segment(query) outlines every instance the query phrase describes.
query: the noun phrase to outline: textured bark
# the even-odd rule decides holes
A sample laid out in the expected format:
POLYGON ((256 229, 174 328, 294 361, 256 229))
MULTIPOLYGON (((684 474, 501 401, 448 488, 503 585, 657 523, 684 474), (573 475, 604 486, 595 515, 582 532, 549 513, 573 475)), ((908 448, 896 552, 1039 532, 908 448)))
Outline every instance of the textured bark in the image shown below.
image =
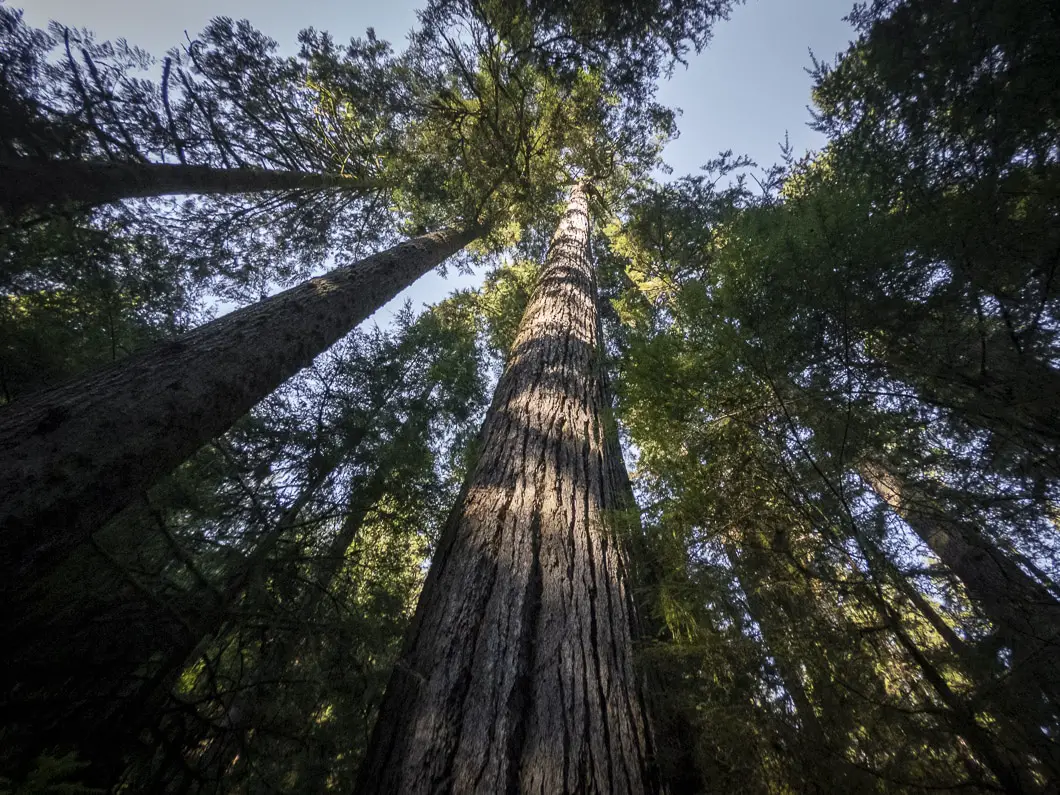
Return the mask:
POLYGON ((0 161, 0 182, 4 187, 0 206, 6 214, 15 217, 29 210, 55 205, 73 204, 90 207, 126 199, 155 197, 166 195, 225 194, 336 188, 369 190, 371 185, 331 175, 246 168, 227 169, 193 165, 99 161, 21 159, 0 161))
MULTIPOLYGON (((898 473, 875 462, 865 462, 861 467, 862 477, 891 509, 901 516, 942 562, 962 583, 970 596, 998 628, 999 637, 1012 648, 1011 673, 998 683, 1004 685, 1005 698, 996 706, 1014 728, 1014 732, 1055 775, 1060 774, 1060 755, 1042 727, 1055 723, 1060 715, 1060 604, 1046 587, 1032 578, 969 523, 948 518, 928 496, 898 473)), ((983 690, 983 697, 999 702, 990 685, 983 690)))
POLYGON ((213 321, 185 335, 64 385, 5 407, 0 416, 0 578, 8 592, 20 590, 132 500, 203 445, 230 427, 239 417, 388 300, 480 234, 475 228, 464 231, 445 231, 424 235, 213 321))
POLYGON ((589 221, 584 193, 577 187, 551 245, 542 277, 528 307, 480 437, 481 453, 440 541, 401 660, 395 668, 361 775, 362 793, 508 792, 545 793, 636 793, 651 789, 645 723, 633 667, 630 608, 621 544, 607 526, 609 512, 625 505, 604 417, 609 408, 603 378, 594 276, 587 255, 589 221))
POLYGON ((1056 670, 1060 639, 1060 604, 1045 586, 1034 580, 992 543, 967 522, 949 518, 924 494, 900 475, 875 463, 864 463, 861 468, 862 476, 886 504, 905 520, 934 553, 962 582, 969 594, 1015 646, 1034 648, 1043 663, 1056 670), (1041 653, 1048 646, 1050 651, 1041 653))

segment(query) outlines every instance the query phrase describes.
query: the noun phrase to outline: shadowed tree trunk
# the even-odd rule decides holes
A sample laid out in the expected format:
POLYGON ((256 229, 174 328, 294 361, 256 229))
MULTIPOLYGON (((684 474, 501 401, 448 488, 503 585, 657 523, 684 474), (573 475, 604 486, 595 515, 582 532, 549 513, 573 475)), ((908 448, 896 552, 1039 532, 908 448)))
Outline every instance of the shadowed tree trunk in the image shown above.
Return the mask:
POLYGON ((375 186, 333 175, 247 168, 226 169, 195 165, 98 161, 17 159, 0 161, 0 184, 4 185, 0 208, 11 217, 52 205, 76 205, 90 207, 126 199, 155 197, 164 195, 231 194, 273 191, 314 190, 333 188, 368 190, 375 186))
MULTIPOLYGON (((851 764, 840 747, 830 740, 807 689, 811 677, 799 670, 797 653, 793 653, 784 636, 786 632, 799 627, 798 600, 806 598, 806 593, 793 591, 792 582, 801 582, 802 574, 796 571, 777 572, 775 566, 787 566, 782 557, 782 551, 765 546, 763 537, 755 539, 744 533, 742 551, 731 540, 724 545, 737 582, 744 596, 748 613, 757 625, 785 690, 791 698, 802 735, 798 740, 804 744, 803 759, 808 781, 826 782, 835 791, 869 791, 872 787, 871 775, 851 764), (767 560, 768 555, 777 556, 777 560, 767 560)), ((836 706, 834 697, 825 701, 823 713, 836 706)), ((824 688, 814 687, 815 692, 820 693, 824 688)))
POLYGON ((218 319, 180 337, 64 385, 5 407, 0 415, 0 575, 6 598, 20 593, 66 553, 200 447, 225 431, 253 406, 392 297, 482 233, 477 226, 462 231, 447 230, 418 237, 218 319))
POLYGON ((960 580, 970 595, 996 625, 1013 648, 1013 663, 1031 668, 1046 676, 1038 682, 1048 693, 1060 692, 1060 604, 1048 589, 1025 572, 1001 550, 967 521, 953 520, 923 492, 898 473, 873 462, 861 464, 861 475, 885 503, 902 517, 932 551, 960 580))
POLYGON ((479 439, 481 454, 442 535, 401 660, 396 665, 361 773, 361 793, 496 792, 639 793, 650 789, 647 731, 633 667, 631 601, 626 586, 622 545, 607 525, 609 512, 626 507, 604 416, 610 408, 603 379, 594 276, 587 255, 589 220, 585 192, 578 186, 554 237, 541 279, 527 309, 479 439))
MULTIPOLYGON (((1011 736, 1016 737, 1048 768, 1053 779, 1060 771, 1060 757, 1052 737, 1060 711, 1060 605, 1046 586, 1034 580, 970 523, 950 518, 919 488, 892 469, 875 462, 864 462, 860 468, 862 477, 894 512, 903 518, 946 567, 950 569, 998 629, 1000 639, 1012 648, 1010 674, 983 686, 980 698, 991 703, 1011 728, 1011 736)), ((972 660, 971 671, 979 670, 972 660)))
POLYGON ((771 604, 767 596, 760 592, 762 578, 755 576, 745 559, 753 557, 750 553, 741 556, 735 544, 730 542, 725 545, 726 554, 732 566, 738 584, 745 597, 748 613, 758 626, 782 682, 796 709, 796 715, 812 746, 813 751, 826 755, 829 751, 827 737, 802 681, 802 676, 795 666, 790 663, 791 657, 782 640, 783 630, 775 624, 780 612, 786 612, 771 604))

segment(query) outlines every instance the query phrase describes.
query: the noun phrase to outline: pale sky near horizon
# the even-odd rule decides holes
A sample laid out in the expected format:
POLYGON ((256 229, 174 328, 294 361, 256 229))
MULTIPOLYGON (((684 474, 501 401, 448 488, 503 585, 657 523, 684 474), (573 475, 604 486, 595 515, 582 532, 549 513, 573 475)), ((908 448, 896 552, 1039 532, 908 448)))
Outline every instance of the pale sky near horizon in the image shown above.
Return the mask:
MULTIPOLYGON (((809 119, 811 49, 818 59, 830 61, 849 44, 854 32, 844 20, 854 0, 750 0, 733 11, 731 20, 718 23, 708 49, 690 59, 688 69, 678 66, 673 78, 662 85, 658 98, 666 105, 680 107, 679 137, 668 146, 663 156, 674 170, 673 177, 698 172, 699 166, 726 149, 749 156, 765 167, 779 159, 779 145, 787 132, 796 156, 823 144, 823 138, 806 126, 809 119)), ((416 24, 415 10, 423 0, 388 0, 381 2, 318 0, 122 0, 6 0, 10 6, 23 9, 28 24, 44 28, 50 19, 94 31, 100 39, 123 38, 157 56, 185 40, 185 31, 193 37, 214 16, 245 18, 280 43, 284 51, 294 52, 298 30, 309 27, 330 31, 338 42, 362 34, 369 25, 400 50, 407 34, 416 24)), ((482 275, 460 276, 451 270, 448 280, 432 274, 417 283, 375 317, 384 325, 392 308, 409 297, 416 305, 441 299, 452 289, 477 284, 482 275)))

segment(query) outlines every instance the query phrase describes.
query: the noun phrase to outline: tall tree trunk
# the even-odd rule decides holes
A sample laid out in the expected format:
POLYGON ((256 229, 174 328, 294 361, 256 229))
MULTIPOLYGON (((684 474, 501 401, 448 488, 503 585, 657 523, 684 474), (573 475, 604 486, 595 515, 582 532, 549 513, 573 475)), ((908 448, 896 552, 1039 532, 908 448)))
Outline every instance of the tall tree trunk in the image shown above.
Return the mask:
POLYGON ((797 670, 789 661, 790 657, 781 638, 783 631, 775 625, 778 611, 760 591, 759 578, 750 572, 744 558, 734 544, 726 543, 725 548, 741 590, 744 594, 749 615, 759 627, 766 646, 772 654, 778 673, 795 706, 798 719, 814 751, 829 754, 827 737, 797 670))
MULTIPOLYGON (((770 572, 775 572, 775 562, 764 560, 765 555, 781 555, 780 550, 773 550, 763 544, 766 539, 760 538, 745 544, 742 553, 733 542, 726 543, 725 550, 741 590, 745 596, 748 613, 758 626, 785 689, 794 704, 802 735, 799 739, 804 749, 802 762, 809 780, 835 791, 867 791, 872 788, 871 775, 849 762, 842 747, 837 748, 829 738, 823 723, 818 717, 798 665, 793 662, 798 659, 784 639, 785 627, 779 624, 781 614, 785 616, 787 625, 797 632, 799 619, 795 614, 799 599, 806 596, 806 592, 794 593, 788 592, 773 598, 763 593, 762 584, 772 579, 770 572)), ((776 581, 787 590, 786 582, 805 576, 797 571, 786 571, 776 581)), ((828 706, 836 707, 834 698, 824 704, 824 713, 828 715, 828 706)))
POLYGON ((394 671, 362 770, 359 788, 362 793, 494 792, 636 793, 651 789, 647 732, 633 667, 630 597, 626 589, 622 543, 608 528, 608 512, 624 506, 604 414, 610 409, 603 380, 594 274, 587 256, 589 221, 585 192, 578 186, 554 237, 541 279, 526 311, 480 438, 481 453, 440 541, 403 654, 394 671))
POLYGON ((866 462, 861 465, 862 477, 889 507, 902 517, 935 554, 961 581, 970 595, 996 625, 1013 650, 1013 664, 1031 674, 1044 691, 1055 699, 1060 692, 1060 604, 1046 587, 1033 579, 967 521, 955 521, 949 517, 914 484, 897 472, 874 462, 866 462))
POLYGON ((1005 676, 994 654, 983 654, 982 650, 961 640, 919 593, 915 585, 907 580, 887 558, 872 539, 858 531, 855 526, 856 542, 878 582, 891 582, 933 626, 953 653, 962 676, 975 685, 973 693, 965 697, 970 713, 989 712, 1008 748, 1016 754, 1023 754, 1023 767, 1042 765, 1042 773, 1056 778, 1060 773, 1060 752, 1046 727, 1056 722, 1056 717, 1043 702, 1041 693, 1036 685, 1028 685, 1026 676, 1005 676))
POLYGON ((126 199, 155 197, 164 195, 227 194, 336 188, 368 190, 375 186, 333 175, 247 168, 216 168, 207 166, 137 162, 27 159, 0 160, 0 184, 4 185, 0 209, 11 218, 29 211, 55 205, 76 205, 90 207, 126 199))
POLYGON ((233 422, 384 303, 482 233, 479 227, 426 234, 218 319, 180 337, 64 385, 5 407, 0 414, 0 577, 6 599, 19 594, 66 553, 208 441, 227 430, 233 422))

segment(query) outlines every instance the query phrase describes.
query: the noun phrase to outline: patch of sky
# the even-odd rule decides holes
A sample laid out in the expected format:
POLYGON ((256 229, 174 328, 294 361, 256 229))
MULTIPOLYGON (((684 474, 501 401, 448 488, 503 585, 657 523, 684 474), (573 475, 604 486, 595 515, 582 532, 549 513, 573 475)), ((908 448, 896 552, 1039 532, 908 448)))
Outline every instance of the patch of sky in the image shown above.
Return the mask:
MULTIPOLYGON (((659 100, 664 104, 681 108, 680 136, 666 147, 663 157, 673 170, 669 178, 698 173, 700 167, 725 149, 748 156, 764 168, 780 159, 780 146, 787 134, 796 157, 825 143, 823 137, 809 127, 811 50, 819 59, 829 60, 845 49, 854 31, 843 19, 852 7, 851 0, 818 0, 808 3, 785 0, 752 0, 734 9, 731 19, 717 25, 710 45, 660 87, 659 100)), ((44 28, 52 18, 70 26, 91 29, 100 40, 123 38, 157 56, 195 36, 216 15, 247 19, 279 43, 282 53, 296 53, 298 31, 307 27, 330 31, 339 42, 363 34, 369 26, 398 49, 417 23, 416 10, 421 0, 392 0, 388 3, 266 0, 139 0, 22 0, 28 23, 44 28)), ((480 262, 465 270, 450 267, 444 276, 439 271, 424 277, 376 313, 370 322, 388 327, 407 300, 417 308, 442 299, 453 290, 479 286, 490 266, 480 262)), ((231 307, 219 302, 214 309, 217 315, 231 307)), ((326 272, 330 263, 323 262, 317 273, 326 272)))

